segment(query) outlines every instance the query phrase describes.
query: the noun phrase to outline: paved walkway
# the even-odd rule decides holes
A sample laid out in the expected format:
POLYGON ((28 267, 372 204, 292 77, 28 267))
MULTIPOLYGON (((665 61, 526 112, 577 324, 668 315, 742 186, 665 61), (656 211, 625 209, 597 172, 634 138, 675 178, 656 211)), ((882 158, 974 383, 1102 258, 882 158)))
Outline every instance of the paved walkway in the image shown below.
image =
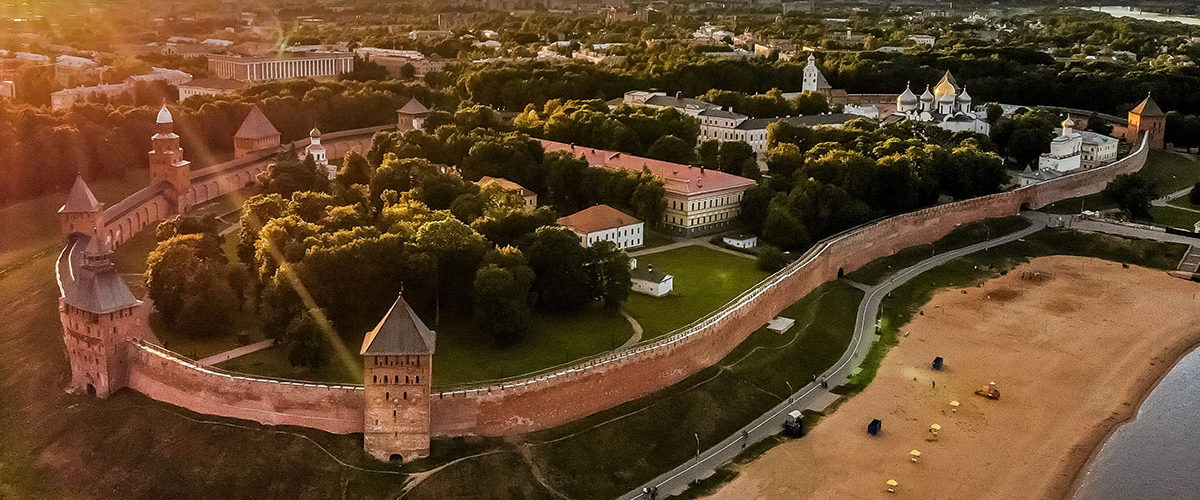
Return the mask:
MULTIPOLYGON (((781 403, 716 445, 698 454, 698 457, 663 474, 623 495, 621 499, 639 499, 643 488, 657 487, 659 499, 683 492, 690 482, 706 477, 738 455, 744 448, 779 433, 787 414, 793 410, 821 410, 838 397, 814 381, 801 388, 781 403)), ((1040 212, 1022 213, 1033 223, 1028 228, 973 245, 936 255, 893 274, 877 285, 868 288, 857 312, 855 328, 850 346, 836 364, 822 375, 832 387, 843 384, 856 372, 876 339, 876 320, 881 302, 892 291, 924 272, 963 256, 1017 240, 1045 228, 1049 218, 1040 212)))
MULTIPOLYGON (((1169 202, 1181 197, 1190 194, 1194 187, 1188 187, 1151 201, 1151 206, 1167 206, 1169 202)), ((1198 211, 1190 208, 1176 207, 1174 208, 1181 208, 1185 210, 1198 211)))
POLYGON ((1148 239, 1162 242, 1177 243, 1193 245, 1200 245, 1200 238, 1168 233, 1162 230, 1147 229, 1143 227, 1121 224, 1113 222, 1075 218, 1071 218, 1066 223, 1066 227, 1081 231, 1102 233, 1135 238, 1148 239))
POLYGON ((631 347, 639 342, 643 336, 643 329, 639 322, 629 314, 622 310, 620 313, 630 324, 633 330, 633 335, 623 344, 613 351, 620 351, 631 347))
POLYGON ((275 341, 274 339, 268 339, 256 343, 236 348, 198 360, 197 364, 204 366, 210 366, 271 347, 275 341))

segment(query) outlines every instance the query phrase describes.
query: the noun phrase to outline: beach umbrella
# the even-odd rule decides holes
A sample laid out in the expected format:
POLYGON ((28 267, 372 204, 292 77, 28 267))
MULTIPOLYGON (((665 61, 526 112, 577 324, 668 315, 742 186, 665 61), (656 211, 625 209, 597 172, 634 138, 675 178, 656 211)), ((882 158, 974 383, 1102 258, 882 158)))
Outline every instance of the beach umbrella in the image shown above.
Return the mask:
POLYGON ((941 429, 940 425, 936 423, 935 423, 930 426, 930 431, 936 436, 941 429))
POLYGON ((915 450, 910 451, 911 461, 915 463, 920 456, 922 452, 918 452, 920 451, 913 449, 915 450))
POLYGON ((890 494, 895 492, 895 487, 899 485, 897 481, 893 479, 889 479, 886 484, 889 486, 887 490, 890 494))
POLYGON ((956 400, 954 400, 949 403, 952 408, 952 412, 956 412, 958 407, 960 406, 960 403, 956 400))

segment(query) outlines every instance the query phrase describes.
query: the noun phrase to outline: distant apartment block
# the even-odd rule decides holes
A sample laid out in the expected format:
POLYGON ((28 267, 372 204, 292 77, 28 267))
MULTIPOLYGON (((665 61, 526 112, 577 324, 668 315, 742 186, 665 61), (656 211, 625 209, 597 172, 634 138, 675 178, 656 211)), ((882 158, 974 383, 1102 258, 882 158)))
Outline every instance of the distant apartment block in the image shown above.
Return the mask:
POLYGON ((245 57, 221 55, 208 56, 208 67, 213 77, 241 81, 265 81, 281 79, 334 77, 354 70, 354 57, 353 53, 333 52, 331 53, 291 53, 278 55, 257 57, 245 57))

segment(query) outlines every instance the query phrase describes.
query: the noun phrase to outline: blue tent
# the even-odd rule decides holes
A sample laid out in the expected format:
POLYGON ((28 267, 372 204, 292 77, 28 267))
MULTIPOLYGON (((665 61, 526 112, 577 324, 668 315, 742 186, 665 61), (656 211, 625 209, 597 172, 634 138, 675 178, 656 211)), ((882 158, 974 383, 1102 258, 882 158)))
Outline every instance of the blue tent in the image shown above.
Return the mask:
POLYGON ((878 419, 874 419, 868 424, 867 431, 871 436, 877 436, 881 430, 882 421, 878 419))
POLYGON ((942 370, 944 361, 942 357, 938 356, 933 360, 932 365, 932 369, 938 371, 942 370))

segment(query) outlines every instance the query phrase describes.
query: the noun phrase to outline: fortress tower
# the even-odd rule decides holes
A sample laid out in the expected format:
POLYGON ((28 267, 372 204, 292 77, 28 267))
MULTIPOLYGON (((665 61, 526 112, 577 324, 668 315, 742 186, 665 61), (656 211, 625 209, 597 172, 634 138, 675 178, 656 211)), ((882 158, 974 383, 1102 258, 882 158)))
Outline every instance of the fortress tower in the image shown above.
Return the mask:
POLYGON ((64 330, 64 341, 71 367, 70 391, 77 393, 85 393, 104 398, 126 385, 128 369, 126 358, 127 340, 140 338, 146 322, 143 303, 135 298, 109 258, 110 253, 95 236, 78 236, 69 250, 76 259, 67 260, 67 266, 74 260, 73 282, 64 278, 64 296, 60 300, 60 317, 64 330), (86 245, 81 253, 75 245, 86 245))
POLYGON ((425 117, 429 115, 430 110, 414 97, 409 100, 402 108, 398 110, 398 130, 402 132, 423 128, 425 117))
POLYGON ((1165 133, 1166 115, 1149 94, 1140 104, 1128 113, 1128 124, 1125 137, 1126 141, 1135 145, 1139 144, 1143 133, 1149 134, 1148 144, 1151 149, 1163 149, 1165 145, 1165 133))
POLYGON ((374 329, 366 334, 360 353, 364 358, 364 450, 381 461, 399 459, 405 462, 428 455, 430 443, 430 421, 431 365, 435 344, 435 333, 425 326, 401 295, 374 329))
POLYGON ((161 182, 169 183, 174 191, 175 210, 182 213, 187 207, 179 200, 190 190, 190 162, 183 159, 183 150, 180 145, 180 138, 173 130, 173 117, 165 105, 160 110, 157 116, 155 128, 155 134, 151 137, 153 150, 149 152, 150 181, 152 186, 161 182))
POLYGON ((61 206, 58 212, 62 233, 68 237, 76 233, 87 235, 99 234, 100 230, 103 226, 102 216, 105 205, 97 200, 81 176, 77 176, 65 203, 61 206))
POLYGON ((267 150, 279 150, 281 143, 281 134, 273 125, 257 105, 252 108, 234 136, 234 158, 240 158, 255 152, 267 150))

